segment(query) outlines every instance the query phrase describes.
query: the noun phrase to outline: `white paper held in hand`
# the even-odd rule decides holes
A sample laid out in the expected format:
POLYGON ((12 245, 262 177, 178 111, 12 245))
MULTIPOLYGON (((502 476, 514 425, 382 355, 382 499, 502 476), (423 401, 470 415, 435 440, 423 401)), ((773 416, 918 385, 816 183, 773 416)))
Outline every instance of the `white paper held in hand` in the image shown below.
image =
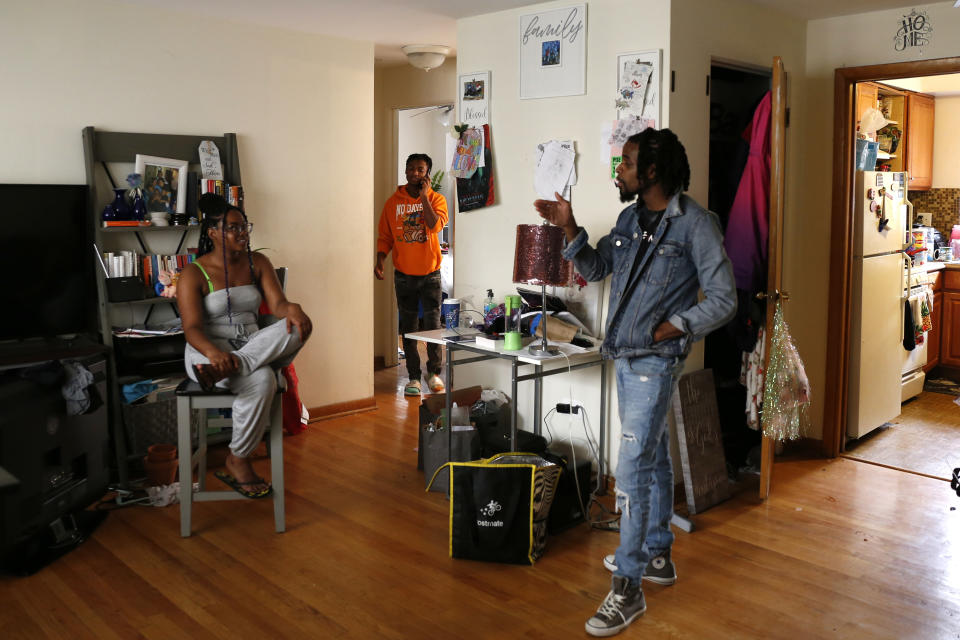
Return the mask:
POLYGON ((536 167, 534 181, 535 190, 540 199, 555 200, 555 192, 563 193, 568 185, 573 169, 575 154, 571 149, 566 148, 554 139, 544 145, 543 153, 536 167))

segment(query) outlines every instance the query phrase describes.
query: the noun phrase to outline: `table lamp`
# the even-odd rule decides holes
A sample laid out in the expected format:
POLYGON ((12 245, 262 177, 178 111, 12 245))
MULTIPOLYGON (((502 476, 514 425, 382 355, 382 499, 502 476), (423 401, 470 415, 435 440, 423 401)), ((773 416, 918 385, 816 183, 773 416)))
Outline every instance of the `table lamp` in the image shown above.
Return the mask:
POLYGON ((514 283, 540 285, 542 293, 541 321, 542 331, 542 340, 538 345, 536 341, 528 348, 532 355, 556 355, 561 352, 557 347, 547 345, 546 286, 567 286, 573 278, 573 264, 562 257, 564 234, 562 228, 545 223, 538 225, 522 224, 517 226, 513 278, 514 283))

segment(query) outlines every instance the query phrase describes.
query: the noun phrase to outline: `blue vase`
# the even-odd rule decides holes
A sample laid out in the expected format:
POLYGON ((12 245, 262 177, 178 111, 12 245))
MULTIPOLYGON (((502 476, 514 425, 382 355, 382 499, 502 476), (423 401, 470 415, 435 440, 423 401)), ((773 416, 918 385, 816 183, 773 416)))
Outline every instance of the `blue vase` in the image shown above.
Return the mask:
POLYGON ((115 194, 114 200, 112 204, 117 216, 116 220, 130 220, 133 215, 133 210, 127 202, 125 197, 126 189, 119 188, 114 190, 115 194))
POLYGON ((146 205, 143 199, 139 194, 134 199, 132 210, 133 220, 142 221, 147 218, 147 210, 146 205))
POLYGON ((114 221, 118 219, 117 216, 116 211, 113 204, 109 202, 104 208, 101 214, 101 220, 105 222, 114 221))

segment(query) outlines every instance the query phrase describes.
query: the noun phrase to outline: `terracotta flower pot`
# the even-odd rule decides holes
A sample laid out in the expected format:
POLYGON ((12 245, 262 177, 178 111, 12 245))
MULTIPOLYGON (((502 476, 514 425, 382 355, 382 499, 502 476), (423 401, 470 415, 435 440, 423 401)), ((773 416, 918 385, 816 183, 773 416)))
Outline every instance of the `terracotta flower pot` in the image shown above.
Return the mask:
POLYGON ((156 444, 149 446, 147 452, 147 460, 155 462, 175 460, 177 456, 177 447, 172 444, 167 444, 156 444))
POLYGON ((176 477, 178 469, 178 461, 175 459, 159 461, 151 461, 148 457, 144 457, 144 467, 148 482, 152 485, 169 485, 173 483, 176 477))

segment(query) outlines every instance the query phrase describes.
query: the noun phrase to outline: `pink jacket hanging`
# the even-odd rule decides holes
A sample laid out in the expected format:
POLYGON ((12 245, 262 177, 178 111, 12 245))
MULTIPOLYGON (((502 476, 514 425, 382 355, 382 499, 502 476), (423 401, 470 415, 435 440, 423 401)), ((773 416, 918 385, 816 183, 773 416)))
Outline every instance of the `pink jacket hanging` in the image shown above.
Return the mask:
POLYGON ((760 291, 765 288, 767 274, 769 209, 771 92, 767 91, 755 111, 752 122, 745 135, 750 144, 749 154, 730 213, 725 236, 725 249, 732 263, 737 288, 751 292, 760 291))

